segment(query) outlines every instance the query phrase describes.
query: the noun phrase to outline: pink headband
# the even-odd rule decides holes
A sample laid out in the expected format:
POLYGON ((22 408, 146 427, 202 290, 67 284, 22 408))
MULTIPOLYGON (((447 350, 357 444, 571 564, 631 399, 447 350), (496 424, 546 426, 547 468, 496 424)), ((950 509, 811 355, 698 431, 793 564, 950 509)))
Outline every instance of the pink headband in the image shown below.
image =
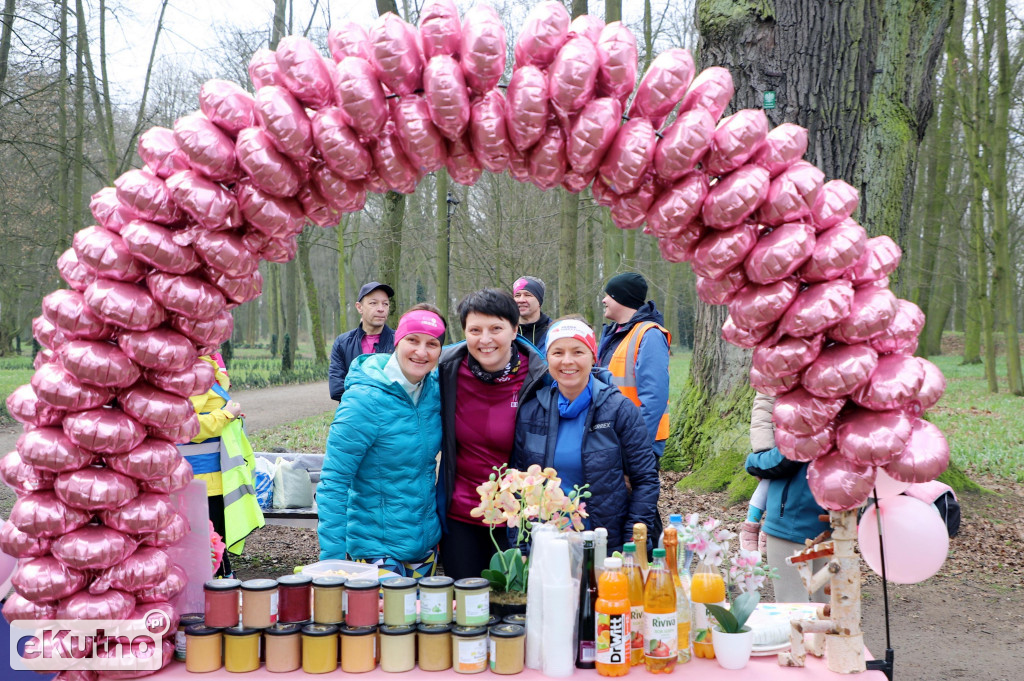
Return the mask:
POLYGON ((528 281, 525 277, 521 277, 515 281, 512 288, 514 293, 519 291, 523 289, 528 285, 528 281))
POLYGON ((415 333, 423 333, 439 339, 443 338, 445 331, 445 325, 440 316, 428 310, 413 310, 403 315, 398 324, 395 334, 395 345, 406 336, 415 333))
POLYGON ((592 352, 596 360, 597 351, 596 338, 593 330, 584 322, 573 319, 558 320, 550 327, 547 333, 546 347, 549 352, 556 340, 567 338, 575 339, 585 344, 592 352))

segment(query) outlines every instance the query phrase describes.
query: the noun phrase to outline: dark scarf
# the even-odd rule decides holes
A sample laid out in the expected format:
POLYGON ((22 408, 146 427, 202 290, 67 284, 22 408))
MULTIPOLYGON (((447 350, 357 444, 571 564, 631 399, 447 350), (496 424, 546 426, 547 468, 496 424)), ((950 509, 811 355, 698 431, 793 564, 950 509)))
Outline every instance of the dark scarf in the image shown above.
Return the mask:
POLYGON ((522 364, 521 356, 518 350, 513 347, 512 356, 509 363, 505 367, 494 372, 488 372, 477 362, 471 354, 467 354, 468 364, 468 368, 475 377, 484 382, 490 384, 507 382, 513 379, 520 369, 522 364))

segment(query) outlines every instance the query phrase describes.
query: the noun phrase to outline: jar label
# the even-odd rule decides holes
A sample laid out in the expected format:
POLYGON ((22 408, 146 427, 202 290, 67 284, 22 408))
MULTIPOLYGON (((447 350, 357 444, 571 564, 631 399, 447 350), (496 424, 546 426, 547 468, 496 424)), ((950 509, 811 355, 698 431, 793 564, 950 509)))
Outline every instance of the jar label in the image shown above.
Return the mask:
POLYGON ((420 614, 422 622, 431 623, 445 623, 449 622, 448 609, 450 605, 450 596, 446 591, 434 592, 425 592, 420 593, 420 614))
POLYGON ((466 624, 474 625, 477 624, 485 624, 489 619, 489 593, 485 592, 480 594, 467 594, 463 599, 465 611, 463 615, 466 624))
POLYGON ((595 641, 580 641, 579 646, 579 662, 586 662, 590 663, 595 661, 595 641))
POLYGON ((596 655, 596 661, 603 664, 628 664, 629 658, 630 617, 623 613, 619 614, 611 614, 598 612, 596 616, 596 633, 595 637, 596 655))
POLYGON ((273 624, 278 621, 278 594, 276 590, 271 593, 270 598, 270 623, 273 624))
POLYGON ((416 608, 417 600, 415 592, 412 592, 404 595, 404 607, 405 623, 410 624, 416 622, 416 608))
POLYGON ((497 655, 496 650, 496 641, 492 638, 488 638, 489 646, 489 666, 492 671, 494 671, 496 664, 496 659, 497 655))
POLYGON ((184 661, 186 656, 186 636, 183 629, 179 629, 175 635, 175 651, 174 655, 176 660, 184 661))
POLYGON ((342 595, 342 611, 347 618, 348 612, 348 591, 349 590, 345 589, 342 595))
POLYGON ((678 649, 678 630, 676 612, 667 613, 644 613, 644 653, 646 657, 666 659, 676 657, 678 649))
POLYGON ((481 637, 479 640, 460 640, 457 647, 458 651, 458 671, 465 672, 471 672, 482 669, 487 666, 488 651, 486 638, 481 637))

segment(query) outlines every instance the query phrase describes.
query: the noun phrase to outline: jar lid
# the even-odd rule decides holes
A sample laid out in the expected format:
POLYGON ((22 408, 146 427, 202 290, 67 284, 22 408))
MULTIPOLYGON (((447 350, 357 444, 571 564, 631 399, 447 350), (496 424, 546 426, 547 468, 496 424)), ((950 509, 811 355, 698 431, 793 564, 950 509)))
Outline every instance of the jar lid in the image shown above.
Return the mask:
POLYGON ((194 624, 186 627, 185 630, 186 635, 193 636, 206 636, 219 635, 223 629, 210 627, 203 624, 194 624))
POLYGON ((241 584, 241 580, 230 578, 224 579, 215 579, 209 580, 204 583, 204 590, 211 591, 225 591, 239 588, 241 584))
POLYGON ((238 626, 236 627, 231 627, 223 629, 223 634, 229 636, 248 636, 261 633, 259 629, 238 626))
POLYGON ((360 580, 352 580, 347 582, 345 586, 347 590, 352 591, 371 590, 369 589, 377 590, 380 586, 379 582, 375 580, 364 579, 360 580))
POLYGON ((338 630, 337 625, 331 624, 310 624, 302 627, 301 631, 303 635, 318 637, 337 635, 338 630))
POLYGON ((430 635, 441 634, 450 632, 452 628, 452 624, 427 624, 423 623, 423 624, 418 625, 418 631, 421 633, 430 635))
POLYGON ((443 588, 448 587, 454 584, 454 579, 448 576, 427 576, 419 579, 419 586, 422 588, 443 588))
POLYGON ((506 638, 517 638, 525 635, 525 629, 522 625, 503 623, 490 627, 489 634, 491 637, 506 638))
POLYGON ((205 617, 204 613, 188 613, 180 615, 179 619, 179 628, 183 629, 188 626, 195 624, 203 624, 205 621, 205 617))
POLYGON ((277 588, 277 581, 272 579, 264 579, 252 579, 242 582, 241 587, 243 591, 265 591, 277 588))
POLYGON ((380 583, 381 587, 385 589, 407 589, 416 587, 417 583, 416 579, 405 577, 398 577, 389 579, 380 583))
POLYGON ((470 590, 489 589, 491 583, 487 579, 480 577, 474 578, 466 578, 458 580, 454 583, 455 588, 463 590, 470 590))
POLYGON ((314 578, 312 583, 314 587, 331 588, 341 587, 345 585, 347 581, 346 577, 334 576, 323 576, 314 578))
POLYGON ((362 636, 374 634, 377 630, 377 626, 358 626, 354 627, 349 625, 342 625, 339 630, 343 636, 362 636))
POLYGON ((416 625, 380 625, 379 630, 381 635, 388 635, 395 636, 406 635, 415 633, 417 629, 416 625))
POLYGON ((502 618, 501 618, 495 614, 491 614, 489 618, 487 624, 484 626, 491 627, 499 624, 502 622, 502 618))
POLYGON ((525 627, 526 619, 526 615, 521 613, 517 613, 513 614, 507 615, 502 619, 502 623, 517 624, 525 627))
POLYGON ((288 586, 300 586, 309 584, 312 582, 312 578, 308 575, 297 573, 298 574, 284 575, 276 580, 279 585, 288 586))
POLYGON ((487 632, 486 626, 457 626, 452 627, 452 633, 454 636, 465 637, 472 637, 485 635, 487 632))
POLYGON ((298 623, 278 623, 268 628, 263 630, 263 634, 270 636, 286 636, 300 633, 302 631, 303 625, 298 623))

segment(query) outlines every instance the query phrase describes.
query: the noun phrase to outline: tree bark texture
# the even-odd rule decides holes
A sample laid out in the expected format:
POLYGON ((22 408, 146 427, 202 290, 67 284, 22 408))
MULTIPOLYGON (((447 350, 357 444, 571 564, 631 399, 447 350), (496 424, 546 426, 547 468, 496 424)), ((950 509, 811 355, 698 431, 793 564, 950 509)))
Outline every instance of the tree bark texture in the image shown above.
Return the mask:
POLYGON ((405 211, 406 199, 405 195, 389 190, 384 196, 384 209, 381 227, 380 250, 378 269, 378 281, 389 284, 395 291, 395 296, 392 302, 390 313, 391 327, 397 321, 400 308, 398 301, 405 300, 399 289, 402 239, 402 234, 405 211))
POLYGON ((310 263, 309 253, 310 249, 309 235, 305 232, 299 236, 297 246, 297 254, 303 282, 307 306, 309 314, 312 340, 316 364, 327 364, 327 356, 323 332, 323 327, 317 288, 310 263))
MULTIPOLYGON (((74 147, 72 163, 71 204, 71 231, 75 232, 85 226, 83 213, 84 199, 84 167, 87 161, 84 155, 85 121, 85 55, 88 49, 86 34, 86 19, 82 0, 76 0, 76 18, 75 81, 74 98, 75 118, 74 147)), ((70 244, 70 231, 57 245, 57 252, 63 252, 70 244)))
POLYGON ((448 202, 449 178, 447 170, 443 168, 436 171, 435 215, 436 239, 436 303, 446 321, 446 325, 450 325, 448 316, 450 299, 449 287, 450 283, 450 265, 449 261, 450 251, 450 207, 448 202))
POLYGON ((297 350, 299 335, 299 328, 300 306, 301 300, 299 286, 299 265, 294 260, 284 265, 285 271, 285 279, 283 289, 283 310, 285 310, 285 334, 290 336, 291 342, 289 349, 288 366, 293 368, 297 350))
POLYGON ((577 270, 577 242, 579 235, 579 200, 578 195, 570 192, 563 188, 558 188, 561 196, 559 250, 558 311, 560 315, 570 314, 578 311, 577 270))
POLYGON ((8 69, 8 63, 13 33, 13 26, 15 18, 15 0, 5 0, 2 18, 0 18, 0 92, 3 91, 8 69))

